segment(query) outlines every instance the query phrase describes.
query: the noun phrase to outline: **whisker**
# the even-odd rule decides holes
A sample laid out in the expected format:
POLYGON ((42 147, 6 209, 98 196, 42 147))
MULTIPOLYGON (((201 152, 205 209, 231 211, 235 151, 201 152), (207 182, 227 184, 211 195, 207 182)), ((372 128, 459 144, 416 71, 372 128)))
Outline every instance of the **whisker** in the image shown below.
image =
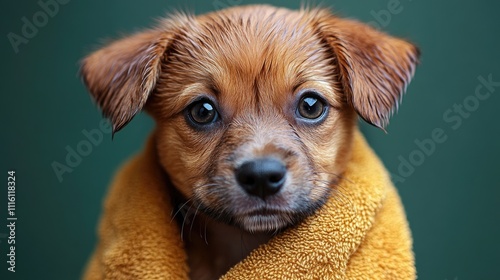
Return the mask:
POLYGON ((352 181, 343 174, 339 174, 331 172, 326 172, 322 171, 320 172, 314 172, 314 175, 318 175, 322 174, 331 175, 336 177, 341 180, 344 180, 350 183, 353 183, 353 181, 352 181))
MULTIPOLYGON (((206 245, 208 245, 207 234, 207 223, 208 223, 207 219, 205 219, 204 234, 204 240, 206 245)), ((201 232, 200 233, 201 235, 201 232)))
POLYGON ((189 233, 190 238, 191 236, 191 235, 194 224, 195 219, 199 209, 201 205, 202 204, 198 204, 197 208, 196 209, 192 219, 190 228, 189 233))
POLYGON ((192 198, 188 198, 190 199, 187 199, 185 203, 182 204, 174 214, 172 217, 170 222, 172 222, 175 218, 188 203, 192 201, 192 198))
POLYGON ((183 216, 183 221, 181 227, 181 240, 184 241, 184 228, 186 221, 188 218, 187 213, 189 213, 190 208, 191 210, 192 204, 190 204, 188 210, 186 211, 186 215, 183 216))

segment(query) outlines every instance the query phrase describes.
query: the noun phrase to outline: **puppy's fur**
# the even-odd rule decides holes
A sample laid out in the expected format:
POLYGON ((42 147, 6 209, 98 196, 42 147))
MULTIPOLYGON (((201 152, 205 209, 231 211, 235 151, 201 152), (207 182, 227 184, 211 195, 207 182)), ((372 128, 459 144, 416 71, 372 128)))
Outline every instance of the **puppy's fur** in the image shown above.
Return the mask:
POLYGON ((418 49, 408 42, 388 36, 361 23, 336 17, 322 9, 306 9, 294 11, 266 6, 248 6, 228 9, 196 17, 179 13, 165 20, 157 27, 117 41, 97 51, 83 60, 81 71, 84 81, 105 116, 112 120, 114 133, 125 125, 143 108, 156 120, 155 138, 159 162, 167 174, 166 187, 172 188, 172 195, 179 206, 177 213, 188 252, 192 278, 210 278, 218 277, 277 232, 297 223, 320 207, 330 195, 335 195, 335 183, 339 179, 350 156, 351 140, 358 115, 370 124, 384 128, 414 73, 418 58, 418 49), (272 157, 286 168, 285 180, 278 192, 267 196, 253 195, 244 190, 235 173, 245 162, 272 157), (310 94, 324 105, 321 119, 310 120, 300 115, 297 109, 310 94), (207 124, 193 123, 192 106, 204 100, 217 112, 217 119, 207 124))

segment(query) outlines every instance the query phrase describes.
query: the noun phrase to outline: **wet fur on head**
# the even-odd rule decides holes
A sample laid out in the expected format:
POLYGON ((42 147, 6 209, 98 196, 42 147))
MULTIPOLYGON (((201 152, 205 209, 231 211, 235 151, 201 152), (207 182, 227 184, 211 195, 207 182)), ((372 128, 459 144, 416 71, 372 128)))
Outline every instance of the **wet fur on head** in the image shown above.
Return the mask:
POLYGON ((232 8, 196 17, 183 14, 175 15, 163 21, 158 27, 117 41, 92 54, 83 60, 81 71, 85 83, 104 115, 112 121, 114 131, 121 129, 144 107, 157 122, 155 135, 160 162, 175 187, 200 210, 216 218, 230 222, 250 231, 276 230, 295 223, 321 206, 341 174, 349 157, 352 132, 356 124, 356 114, 371 124, 384 129, 413 75, 419 54, 417 48, 408 42, 390 36, 358 22, 339 18, 324 9, 306 9, 294 11, 266 6, 249 6, 232 8), (288 172, 286 185, 281 192, 264 202, 259 198, 251 197, 240 188, 234 178, 234 170, 246 160, 270 156, 278 159, 286 165, 288 172), (296 118, 297 103, 302 93, 308 91, 316 92, 325 102, 328 108, 327 115, 322 121, 313 125, 296 118), (211 127, 195 128, 187 122, 186 108, 200 98, 211 100, 219 113, 220 121, 211 127), (262 212, 269 216, 254 214, 262 212))

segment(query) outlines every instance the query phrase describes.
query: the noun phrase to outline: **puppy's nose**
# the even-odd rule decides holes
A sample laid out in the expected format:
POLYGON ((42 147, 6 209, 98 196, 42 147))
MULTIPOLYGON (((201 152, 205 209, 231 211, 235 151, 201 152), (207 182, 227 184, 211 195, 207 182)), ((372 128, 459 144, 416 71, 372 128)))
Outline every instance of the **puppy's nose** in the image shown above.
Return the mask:
POLYGON ((243 163, 235 172, 236 179, 239 184, 248 194, 257 196, 263 199, 278 192, 285 182, 286 168, 282 162, 276 159, 270 158, 260 158, 243 163))

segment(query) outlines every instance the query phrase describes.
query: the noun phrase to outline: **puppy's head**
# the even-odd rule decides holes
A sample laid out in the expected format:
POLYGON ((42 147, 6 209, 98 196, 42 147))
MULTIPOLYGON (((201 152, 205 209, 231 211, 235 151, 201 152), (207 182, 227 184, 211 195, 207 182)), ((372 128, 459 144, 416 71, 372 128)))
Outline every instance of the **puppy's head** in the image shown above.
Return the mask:
POLYGON ((176 188, 200 210, 214 217, 239 226, 248 231, 274 231, 296 223, 322 205, 342 173, 349 156, 351 139, 356 120, 356 113, 369 123, 382 128, 386 125, 413 74, 418 56, 418 50, 410 43, 388 36, 360 23, 335 17, 324 10, 293 11, 265 6, 251 6, 230 9, 197 17, 178 15, 166 20, 157 28, 117 41, 87 57, 82 64, 82 75, 87 86, 106 117, 111 118, 115 132, 130 121, 144 106, 157 122, 155 135, 160 162, 176 188))

